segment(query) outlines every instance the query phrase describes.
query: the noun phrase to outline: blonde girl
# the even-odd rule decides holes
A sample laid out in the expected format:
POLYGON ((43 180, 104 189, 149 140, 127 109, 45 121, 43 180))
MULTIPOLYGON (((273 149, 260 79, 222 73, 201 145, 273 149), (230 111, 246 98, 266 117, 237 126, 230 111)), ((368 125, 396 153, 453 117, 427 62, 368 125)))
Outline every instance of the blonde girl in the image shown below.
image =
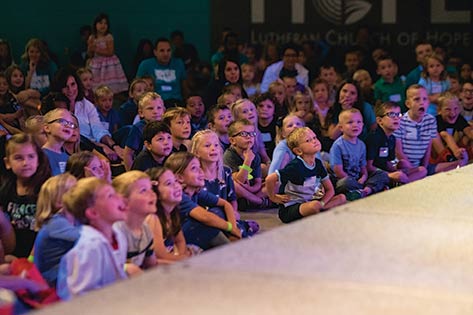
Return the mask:
POLYGON ((159 263, 163 263, 168 264, 177 261, 185 259, 191 256, 196 255, 203 251, 199 247, 191 244, 187 244, 181 227, 179 209, 179 205, 182 200, 182 187, 172 171, 163 167, 155 167, 150 169, 146 172, 152 180, 154 192, 157 194, 156 213, 147 216, 146 222, 153 234, 153 249, 159 263))
POLYGON ((280 80, 272 82, 269 86, 268 91, 277 101, 275 115, 275 117, 285 117, 288 113, 289 104, 286 95, 285 87, 284 83, 280 80))
POLYGON ((186 240, 190 243, 197 245, 203 249, 206 249, 228 243, 230 235, 234 239, 240 239, 241 233, 237 226, 233 208, 231 204, 222 198, 220 198, 209 192, 204 190, 205 185, 204 174, 197 157, 193 154, 189 152, 178 152, 171 155, 166 161, 165 166, 175 173, 176 177, 183 187, 183 196, 180 205, 181 224, 186 240), (226 220, 221 218, 207 209, 214 207, 222 207, 226 220))
POLYGON ((57 279, 60 260, 73 246, 80 236, 79 227, 72 215, 63 207, 62 196, 74 186, 77 181, 75 177, 67 173, 64 173, 50 178, 43 184, 39 193, 37 206, 35 227, 38 232, 34 245, 34 262, 41 274, 50 285, 55 287, 57 279))
POLYGON ((436 53, 432 53, 424 58, 423 65, 423 70, 422 75, 418 83, 426 88, 430 103, 427 112, 435 117, 438 113, 438 99, 442 93, 448 91, 450 88, 450 83, 447 78, 447 73, 445 69, 445 65, 442 57, 436 53))
POLYGON ((305 126, 304 121, 299 117, 295 115, 288 115, 283 119, 282 123, 282 127, 278 129, 277 145, 273 153, 273 159, 269 167, 268 175, 273 173, 277 170, 284 168, 286 164, 290 161, 295 158, 294 154, 289 148, 286 141, 286 137, 295 129, 300 128, 305 126))
MULTIPOLYGON (((228 201, 232 205, 237 224, 242 233, 242 237, 250 236, 254 234, 259 230, 259 226, 257 222, 240 220, 240 215, 238 211, 237 198, 231 169, 223 165, 223 153, 217 134, 208 129, 196 133, 192 139, 192 143, 191 152, 199 158, 205 179, 205 185, 204 189, 220 198, 228 201)), ((225 220, 225 215, 221 208, 212 208, 209 210, 225 220)))
POLYGON ((289 113, 297 116, 301 118, 306 124, 312 121, 315 115, 314 104, 311 97, 309 93, 303 93, 298 91, 294 96, 293 101, 289 110, 289 113))
POLYGON ((254 124, 255 130, 257 134, 255 138, 255 143, 253 147, 253 150, 260 155, 262 163, 262 170, 268 170, 266 165, 270 163, 270 159, 265 149, 264 144, 261 133, 258 128, 258 119, 256 107, 253 102, 247 99, 241 99, 233 103, 231 107, 233 118, 235 121, 241 119, 247 119, 254 124))

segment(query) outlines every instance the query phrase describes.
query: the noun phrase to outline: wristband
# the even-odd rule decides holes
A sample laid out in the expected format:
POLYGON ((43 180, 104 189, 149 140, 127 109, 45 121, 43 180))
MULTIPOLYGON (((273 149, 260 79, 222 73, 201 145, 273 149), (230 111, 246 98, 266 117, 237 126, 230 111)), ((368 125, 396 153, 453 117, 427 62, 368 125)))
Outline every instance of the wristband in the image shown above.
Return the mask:
POLYGON ((239 169, 242 169, 248 171, 250 174, 253 170, 250 166, 243 164, 240 166, 239 165, 239 169))
POLYGON ((321 200, 319 200, 320 205, 321 203, 321 208, 324 208, 325 204, 325 202, 321 200))
POLYGON ((29 262, 33 263, 34 261, 34 256, 33 255, 29 255, 27 259, 29 262))
POLYGON ((112 151, 113 150, 115 146, 120 146, 118 144, 114 143, 111 147, 112 151))
POLYGON ((233 228, 233 226, 231 222, 227 221, 227 227, 226 231, 228 232, 232 232, 233 228))

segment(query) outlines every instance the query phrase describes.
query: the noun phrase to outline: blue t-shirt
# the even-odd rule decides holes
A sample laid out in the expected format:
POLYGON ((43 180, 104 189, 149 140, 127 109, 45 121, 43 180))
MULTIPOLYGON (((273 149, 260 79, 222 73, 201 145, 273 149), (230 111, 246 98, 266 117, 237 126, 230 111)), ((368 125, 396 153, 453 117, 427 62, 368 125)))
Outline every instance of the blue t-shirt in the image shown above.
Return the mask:
POLYGON ((124 103, 120 106, 119 111, 120 118, 123 125, 132 125, 134 120, 134 119, 138 113, 138 106, 135 102, 134 99, 130 98, 124 103))
POLYGON ((330 153, 330 163, 332 170, 335 165, 342 165, 344 172, 349 176, 355 179, 361 178, 361 168, 366 166, 366 146, 361 140, 357 138, 355 143, 350 142, 344 139, 341 135, 333 144, 330 153))
POLYGON ((55 287, 61 258, 74 246, 80 235, 80 229, 78 225, 71 224, 62 213, 57 213, 48 221, 43 225, 39 231, 34 244, 34 263, 47 282, 55 287))
POLYGON ((52 173, 52 176, 55 176, 61 174, 65 172, 66 166, 69 156, 66 152, 57 153, 46 148, 42 148, 43 152, 45 153, 48 158, 52 173))
POLYGON ((145 124, 146 126, 146 121, 144 120, 140 120, 140 121, 133 125, 126 140, 125 145, 126 146, 134 150, 136 156, 143 148, 143 131, 145 124))
POLYGON ((117 132, 118 128, 122 125, 120 116, 116 110, 112 108, 108 113, 106 117, 97 109, 98 114, 100 121, 101 121, 104 128, 105 129, 107 129, 112 135, 116 130, 117 132))
POLYGON ((148 75, 152 76, 155 80, 155 91, 161 96, 163 100, 173 99, 182 100, 182 96, 181 85, 182 81, 186 79, 187 75, 184 64, 181 59, 172 57, 168 65, 159 64, 156 58, 150 58, 142 61, 139 66, 137 72, 137 77, 148 75))
POLYGON ((217 178, 213 180, 205 180, 205 186, 202 190, 207 191, 215 195, 220 198, 227 200, 229 203, 237 199, 232 176, 232 170, 224 165, 223 170, 223 177, 221 181, 217 178))

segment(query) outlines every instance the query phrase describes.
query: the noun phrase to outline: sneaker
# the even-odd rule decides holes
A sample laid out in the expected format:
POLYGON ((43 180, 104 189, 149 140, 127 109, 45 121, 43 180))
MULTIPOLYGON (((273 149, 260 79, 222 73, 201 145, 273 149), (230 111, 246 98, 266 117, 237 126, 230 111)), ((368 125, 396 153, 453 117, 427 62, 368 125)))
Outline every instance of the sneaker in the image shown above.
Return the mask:
POLYGON ((363 191, 358 189, 359 190, 353 190, 346 193, 346 198, 348 201, 352 201, 360 199, 364 197, 364 195, 363 191))

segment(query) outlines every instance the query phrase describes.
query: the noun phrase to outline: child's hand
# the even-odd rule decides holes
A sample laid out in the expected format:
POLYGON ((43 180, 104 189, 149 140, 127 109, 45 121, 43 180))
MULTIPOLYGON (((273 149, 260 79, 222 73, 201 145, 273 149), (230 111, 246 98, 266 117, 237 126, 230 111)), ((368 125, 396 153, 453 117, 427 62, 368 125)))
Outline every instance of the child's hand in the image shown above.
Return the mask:
POLYGON ((306 111, 304 110, 297 110, 294 114, 298 117, 302 119, 303 119, 306 114, 306 111))
POLYGON ((277 204, 282 204, 286 203, 290 201, 290 196, 289 196, 285 194, 275 194, 272 196, 270 196, 268 197, 272 200, 271 201, 277 204))
POLYGON ((231 235, 237 237, 235 238, 241 239, 241 232, 239 228, 235 225, 232 230, 231 235))
POLYGON ((116 161, 118 157, 117 153, 108 147, 109 146, 104 145, 102 148, 104 152, 107 156, 107 158, 111 160, 112 161, 116 161))
POLYGON ((390 173, 389 176, 393 181, 400 183, 406 183, 408 182, 408 178, 406 174, 402 171, 395 171, 397 172, 390 173))
POLYGON ((244 164, 248 166, 251 166, 252 161, 253 161, 255 156, 254 152, 250 149, 248 149, 243 152, 244 160, 244 164))
POLYGON ((360 184, 364 184, 366 182, 367 176, 363 176, 359 178, 358 183, 360 184))
POLYGON ((36 63, 30 60, 29 65, 29 71, 34 72, 36 71, 36 63))
POLYGON ((114 145, 114 149, 113 149, 116 154, 123 160, 124 158, 124 149, 122 148, 118 145, 114 145))
POLYGON ((463 148, 459 148, 453 152, 455 157, 459 160, 462 160, 464 157, 465 152, 466 154, 466 150, 463 148))

